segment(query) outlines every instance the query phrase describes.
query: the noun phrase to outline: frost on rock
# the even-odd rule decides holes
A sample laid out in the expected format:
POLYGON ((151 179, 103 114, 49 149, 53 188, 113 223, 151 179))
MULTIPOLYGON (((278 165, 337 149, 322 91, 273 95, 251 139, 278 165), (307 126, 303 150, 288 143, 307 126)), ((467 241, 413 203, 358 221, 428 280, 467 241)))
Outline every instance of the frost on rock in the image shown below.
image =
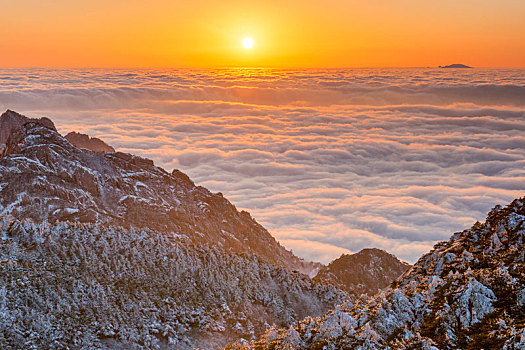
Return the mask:
POLYGON ((471 279, 458 294, 450 309, 455 313, 450 321, 458 320, 464 328, 468 328, 473 324, 481 321, 483 317, 493 310, 492 304, 496 299, 493 291, 483 285, 475 279, 471 279))
POLYGON ((216 349, 241 338, 252 340, 263 333, 272 323, 283 328, 308 315, 319 315, 345 300, 346 294, 330 286, 315 284, 305 275, 289 272, 284 268, 274 266, 255 256, 236 253, 202 245, 196 246, 186 239, 147 230, 132 230, 88 224, 59 223, 54 225, 38 224, 1 217, 0 224, 0 348, 33 348, 37 349, 58 348, 156 348, 191 349, 195 347, 206 349, 216 349))
MULTIPOLYGON (((424 349, 431 350, 455 348, 464 349, 525 349, 525 314, 524 310, 525 270, 525 214, 524 199, 519 199, 504 207, 497 207, 490 212, 485 223, 476 223, 471 229, 454 234, 449 241, 436 244, 431 252, 425 255, 388 289, 372 297, 363 296, 338 307, 319 318, 298 323, 287 330, 272 330, 273 336, 241 345, 243 349, 287 349, 283 345, 293 329, 293 340, 298 343, 298 333, 304 345, 297 349, 424 349)), ((232 349, 242 348, 233 344, 232 349)))
POLYGON ((505 344, 503 348, 503 350, 520 350, 525 349, 525 328, 522 329, 522 330, 515 335, 510 338, 505 344))
POLYGON ((517 301, 519 306, 525 306, 525 287, 518 292, 518 294, 517 301))
POLYGON ((319 336, 328 339, 332 338, 334 339, 339 337, 353 328, 357 327, 357 322, 351 315, 336 308, 334 311, 332 311, 325 316, 322 323, 319 327, 319 336))

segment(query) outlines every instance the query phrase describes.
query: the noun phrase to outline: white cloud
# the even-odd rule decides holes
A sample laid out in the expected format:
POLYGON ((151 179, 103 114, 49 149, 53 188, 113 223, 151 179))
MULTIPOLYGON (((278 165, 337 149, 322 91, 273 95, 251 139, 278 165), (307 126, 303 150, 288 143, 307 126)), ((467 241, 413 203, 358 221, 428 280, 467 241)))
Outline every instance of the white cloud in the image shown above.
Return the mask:
POLYGON ((23 70, 0 70, 5 85, 0 88, 0 107, 13 109, 33 117, 40 115, 50 116, 62 132, 75 130, 99 137, 118 149, 148 157, 167 169, 178 168, 185 172, 197 183, 221 192, 239 208, 246 209, 282 242, 303 257, 325 262, 343 253, 369 247, 380 247, 412 262, 439 240, 446 239, 455 231, 468 227, 476 220, 482 220, 493 205, 506 203, 525 193, 525 79, 521 71, 473 70, 458 75, 440 70, 283 71, 269 79, 227 70, 218 72, 164 71, 63 71, 23 70))

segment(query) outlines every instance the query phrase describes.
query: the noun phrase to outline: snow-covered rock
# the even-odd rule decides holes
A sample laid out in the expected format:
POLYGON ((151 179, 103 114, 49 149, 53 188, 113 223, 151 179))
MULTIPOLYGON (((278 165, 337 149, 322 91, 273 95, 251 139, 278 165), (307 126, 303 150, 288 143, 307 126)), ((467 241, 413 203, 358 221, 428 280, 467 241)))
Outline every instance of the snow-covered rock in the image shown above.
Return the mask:
POLYGON ((436 244, 433 250, 424 256, 406 273, 389 288, 371 298, 364 296, 345 306, 339 306, 322 317, 312 320, 308 319, 281 331, 274 329, 270 338, 263 335, 258 341, 242 344, 233 344, 229 349, 285 349, 289 337, 293 336, 293 342, 302 345, 294 349, 446 349, 450 348, 469 349, 525 349, 525 314, 524 309, 525 272, 524 246, 525 228, 525 202, 523 198, 514 201, 506 207, 496 207, 489 213, 485 223, 477 223, 470 229, 453 235, 449 241, 436 244), (335 319, 345 319, 349 322, 339 323, 335 319))
POLYGON ((3 149, 3 155, 0 159, 0 215, 11 215, 15 218, 54 223, 62 221, 92 223, 121 226, 127 228, 147 228, 158 232, 182 234, 196 244, 220 245, 225 249, 257 255, 276 265, 303 272, 307 274, 318 268, 319 264, 307 262, 297 257, 283 247, 259 224, 246 212, 240 212, 219 193, 215 194, 193 183, 188 176, 177 170, 170 173, 154 165, 153 161, 121 152, 113 152, 104 146, 105 153, 101 152, 100 143, 81 134, 69 134, 69 141, 57 132, 52 122, 48 118, 30 119, 12 111, 6 111, 0 118, 0 143, 3 149), (96 151, 89 150, 93 145, 97 146, 96 151))
POLYGON ((190 349, 197 347, 204 349, 216 349, 241 338, 252 340, 263 333, 272 323, 283 328, 309 315, 318 316, 344 300, 347 295, 333 287, 314 283, 306 276, 269 264, 262 259, 252 255, 228 252, 216 247, 194 246, 187 238, 145 230, 133 230, 89 224, 73 224, 65 222, 52 225, 31 223, 2 217, 0 223, 0 349, 32 348, 37 349, 61 348, 157 348, 190 349))

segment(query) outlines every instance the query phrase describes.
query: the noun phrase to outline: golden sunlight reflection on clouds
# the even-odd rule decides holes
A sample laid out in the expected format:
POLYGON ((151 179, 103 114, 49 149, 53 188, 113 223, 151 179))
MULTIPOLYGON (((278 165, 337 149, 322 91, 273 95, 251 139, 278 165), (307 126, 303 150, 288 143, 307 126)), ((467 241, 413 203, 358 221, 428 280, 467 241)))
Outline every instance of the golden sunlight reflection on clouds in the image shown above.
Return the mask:
MULTIPOLYGON (((215 70, 123 69, 0 69, 0 110, 10 108, 31 116, 47 115, 53 118, 60 132, 78 131, 101 138, 119 150, 147 157, 168 170, 176 168, 186 173, 198 184, 222 193, 240 209, 246 209, 280 241, 302 257, 328 262, 342 253, 368 247, 382 248, 412 262, 436 242, 484 217, 493 205, 507 203, 525 192, 525 128, 522 121, 525 104, 525 75, 523 70, 481 69, 470 70, 406 69, 287 70, 236 68, 215 70)), ((238 36, 235 41, 237 50, 243 50, 238 36)))

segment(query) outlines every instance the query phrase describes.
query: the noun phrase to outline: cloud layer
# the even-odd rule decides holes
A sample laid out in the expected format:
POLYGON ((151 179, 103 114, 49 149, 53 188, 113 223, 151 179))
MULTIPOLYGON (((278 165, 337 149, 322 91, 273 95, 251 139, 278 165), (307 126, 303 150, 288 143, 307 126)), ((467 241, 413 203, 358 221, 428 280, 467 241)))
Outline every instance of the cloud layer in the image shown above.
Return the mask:
POLYGON ((69 70, 0 70, 0 107, 14 109, 32 117, 46 115, 52 118, 61 132, 78 131, 101 138, 119 150, 138 154, 154 159, 156 164, 167 169, 180 168, 199 184, 224 193, 237 207, 246 209, 286 246, 305 258, 327 262, 344 252, 354 252, 366 247, 380 247, 412 262, 439 240, 447 239, 452 232, 469 227, 496 204, 503 204, 525 193, 525 70, 478 70, 450 71, 433 69, 292 71, 254 70, 189 71, 69 70))

